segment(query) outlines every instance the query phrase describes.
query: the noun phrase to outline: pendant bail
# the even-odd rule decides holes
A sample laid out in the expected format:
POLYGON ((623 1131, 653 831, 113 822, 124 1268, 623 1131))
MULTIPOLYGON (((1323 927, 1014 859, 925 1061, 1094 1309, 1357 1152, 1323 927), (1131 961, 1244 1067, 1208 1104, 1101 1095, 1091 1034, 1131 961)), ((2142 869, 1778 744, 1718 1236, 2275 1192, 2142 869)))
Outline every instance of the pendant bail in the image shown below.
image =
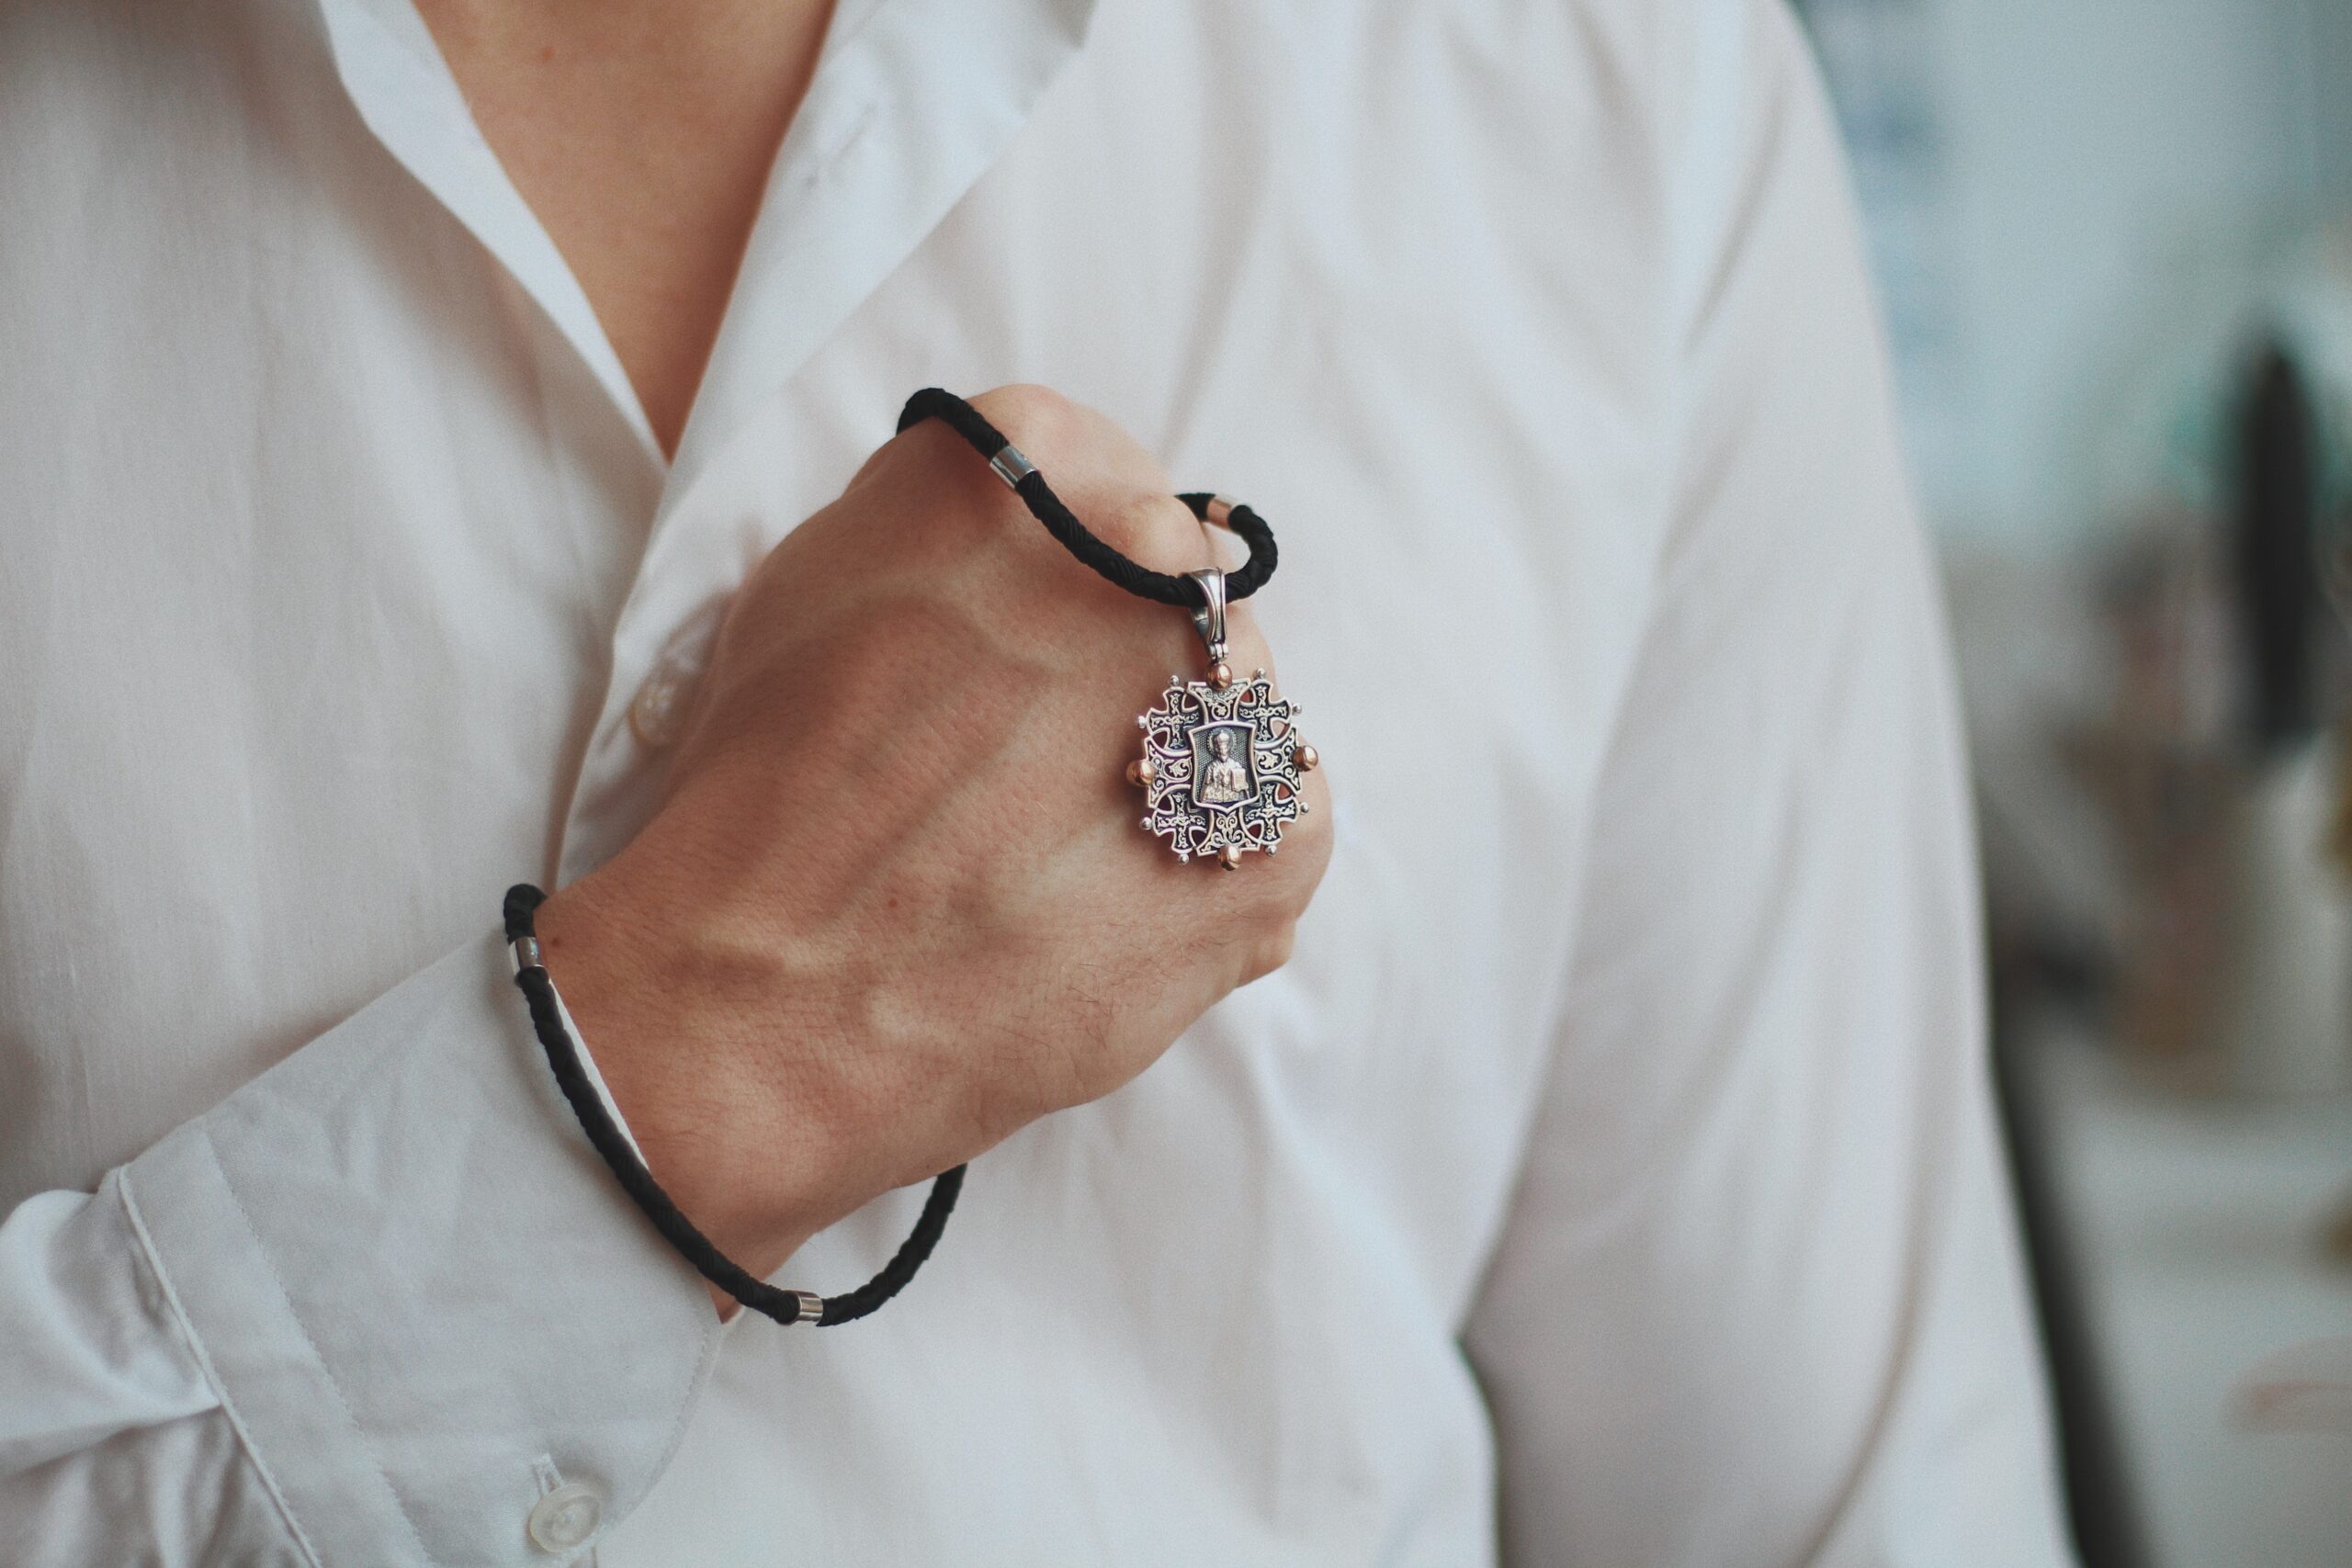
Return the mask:
POLYGON ((1193 622, 1203 639, 1212 664, 1224 661, 1227 656, 1227 607, 1226 573, 1221 570, 1212 568, 1193 570, 1185 574, 1200 585, 1204 604, 1191 611, 1193 622))

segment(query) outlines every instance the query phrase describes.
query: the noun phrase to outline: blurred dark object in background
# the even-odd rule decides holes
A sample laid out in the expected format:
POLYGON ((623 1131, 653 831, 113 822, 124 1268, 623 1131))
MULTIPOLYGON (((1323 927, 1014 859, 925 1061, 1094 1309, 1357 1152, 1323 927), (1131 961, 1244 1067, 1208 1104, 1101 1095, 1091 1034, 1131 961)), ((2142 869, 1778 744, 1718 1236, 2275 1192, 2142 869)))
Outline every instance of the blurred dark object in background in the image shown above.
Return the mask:
POLYGON ((2239 632, 2245 643, 2246 727, 2256 761, 2307 739, 2316 726, 2315 631, 2323 603, 2319 565, 2317 445, 2311 400, 2296 364, 2283 345, 2271 341, 2255 354, 2238 418, 2233 465, 2236 496, 2233 533, 2239 632))
POLYGON ((2352 559, 2352 292, 2343 270, 2306 275, 2254 299, 2222 364, 2172 389, 2177 413, 2149 423, 2198 456, 2122 508, 2113 528, 2070 559, 2028 563, 1999 553, 1955 550, 1950 577, 1982 796, 1998 1071, 2062 1428, 2069 1500, 2086 1568, 2166 1568, 2177 1562, 2352 1562, 2342 1439, 2352 1412, 2352 1269, 2343 1253, 2352 1190, 2352 696, 2345 616, 2352 559))
POLYGON ((2352 1565, 2352 232, 2330 226, 2352 216, 2352 3, 2303 0, 1799 0, 1839 113, 1880 277, 1908 437, 1927 513, 1944 543, 1983 825, 1996 1064, 2052 1365, 2070 1505, 2087 1568, 2352 1565))

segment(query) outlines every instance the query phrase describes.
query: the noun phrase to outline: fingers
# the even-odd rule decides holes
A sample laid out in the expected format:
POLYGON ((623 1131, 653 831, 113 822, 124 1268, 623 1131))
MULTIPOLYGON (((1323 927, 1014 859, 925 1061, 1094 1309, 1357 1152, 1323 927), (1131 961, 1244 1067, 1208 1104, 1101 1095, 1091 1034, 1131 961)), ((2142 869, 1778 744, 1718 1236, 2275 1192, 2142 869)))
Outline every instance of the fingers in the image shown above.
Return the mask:
POLYGON ((985 392, 971 400, 974 408, 1043 469, 1068 501, 1074 487, 1106 485, 1113 489, 1145 492, 1171 491, 1164 471, 1138 442, 1105 416, 1046 387, 1012 384, 985 392))
MULTIPOLYGON (((1175 484, 1142 445, 1103 415, 1044 387, 1018 385, 995 389, 972 400, 975 408, 1039 468, 1055 491, 1089 529, 1131 560, 1170 574, 1227 564, 1217 532, 1203 523, 1174 495, 1175 484)), ((1233 948, 1242 980, 1257 978, 1287 961, 1295 922, 1319 882, 1331 848, 1329 790, 1318 769, 1301 780, 1306 812, 1285 829, 1279 856, 1248 855, 1240 875, 1200 876, 1201 867, 1181 867, 1191 886, 1184 901, 1215 911, 1233 948)), ((1171 672, 1197 676, 1204 650, 1181 613, 1148 601, 1090 592, 1079 575, 1055 576, 1058 596, 1087 599, 1131 626, 1134 635, 1164 649, 1171 672)), ((935 437, 956 449, 955 459, 995 491, 991 506, 1029 539, 1015 547, 1029 561, 1062 552, 1015 498, 977 461, 960 437, 932 422, 935 437)), ((1231 605, 1227 618, 1228 663, 1238 677, 1273 671, 1273 659, 1247 601, 1231 605)), ((918 436, 920 425, 899 439, 918 436)))
MULTIPOLYGON (((992 389, 972 400, 975 407, 1041 468, 1056 493, 1089 530, 1128 558, 1155 571, 1174 575, 1211 567, 1231 570, 1226 535, 1197 518, 1175 494, 1176 486, 1161 466, 1132 436, 1106 417, 1045 387, 1015 385, 992 389)), ((1243 671, 1270 663, 1245 601, 1227 610, 1234 667, 1243 671)))
MULTIPOLYGON (((1171 574, 1227 564, 1221 540, 1175 496, 1175 485, 1159 463, 1133 437, 1107 417, 1046 387, 1017 383, 994 389, 969 400, 974 409, 1037 466, 1055 492, 1088 530, 1125 556, 1156 571, 1171 574)), ((942 488, 972 500, 985 498, 985 510, 1007 522, 1027 516, 1026 510, 955 431, 935 420, 916 424, 887 443, 860 470, 850 490, 899 477, 910 463, 920 469, 922 485, 935 496, 942 488)))
POLYGON ((1131 559, 1158 571, 1176 573, 1215 563, 1202 525, 1174 495, 1175 486, 1160 465, 1128 434, 1102 414, 1039 386, 997 388, 973 400, 974 406, 1041 468, 1052 489, 1091 531, 1131 559))

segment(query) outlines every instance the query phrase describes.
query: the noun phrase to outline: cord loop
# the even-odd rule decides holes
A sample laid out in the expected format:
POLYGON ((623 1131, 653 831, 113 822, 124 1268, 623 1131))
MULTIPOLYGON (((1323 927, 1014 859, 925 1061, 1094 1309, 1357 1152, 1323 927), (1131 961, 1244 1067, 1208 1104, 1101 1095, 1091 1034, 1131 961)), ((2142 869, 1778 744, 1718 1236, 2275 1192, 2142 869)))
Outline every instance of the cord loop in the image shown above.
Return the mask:
MULTIPOLYGON (((956 431, 1019 495, 1035 518, 1079 560, 1115 585, 1140 597, 1192 612, 1206 608, 1202 587, 1189 576, 1154 571, 1129 558, 1088 529, 1053 491, 1042 472, 968 401, 940 388, 926 388, 911 395, 903 408, 896 428, 902 433, 928 418, 938 418, 956 431)), ((1250 597, 1274 575, 1278 557, 1272 527, 1249 507, 1211 492, 1186 492, 1178 497, 1198 520, 1226 527, 1249 545, 1249 558, 1241 568, 1225 576, 1227 604, 1250 597)))

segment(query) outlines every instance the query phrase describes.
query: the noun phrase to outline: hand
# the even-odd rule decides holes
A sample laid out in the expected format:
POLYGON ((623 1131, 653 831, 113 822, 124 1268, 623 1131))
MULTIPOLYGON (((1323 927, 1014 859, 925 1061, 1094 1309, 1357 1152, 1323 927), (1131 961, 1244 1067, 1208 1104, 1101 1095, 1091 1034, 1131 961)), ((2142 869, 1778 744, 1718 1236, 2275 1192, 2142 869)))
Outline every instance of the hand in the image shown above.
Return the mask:
MULTIPOLYGON (((537 918, 548 963, 650 1165, 690 1219, 753 1273, 774 1272, 809 1235, 880 1194, 968 1160, 1037 1117, 1105 1095, 1145 1069, 1216 1000, 1281 964, 1329 856, 1329 809, 1319 771, 1306 775, 1310 812, 1287 829, 1279 855, 1250 855, 1237 873, 1176 859, 1137 826, 1141 801, 1123 774, 1139 749, 1135 720, 1170 671, 1199 671, 1203 650, 1182 613, 1125 594, 1072 560, 954 432, 927 421, 882 446, 841 497, 781 542, 735 597, 656 818, 612 863, 551 897, 537 918)), ((974 401, 1038 463, 1077 515, 1130 558, 1171 573, 1210 564, 1210 544, 1146 452, 1104 419, 1038 388, 1006 388, 974 401)), ((1234 667, 1273 666, 1244 602, 1228 623, 1234 667)))

